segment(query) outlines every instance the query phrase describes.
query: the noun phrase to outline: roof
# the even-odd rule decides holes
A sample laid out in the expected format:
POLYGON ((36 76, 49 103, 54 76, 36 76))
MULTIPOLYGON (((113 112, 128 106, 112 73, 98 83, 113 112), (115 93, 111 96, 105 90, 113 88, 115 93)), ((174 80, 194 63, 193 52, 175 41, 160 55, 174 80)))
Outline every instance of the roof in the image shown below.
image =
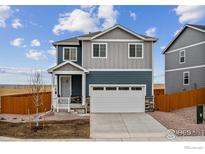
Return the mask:
POLYGON ((140 34, 136 33, 137 32, 132 31, 125 27, 121 25, 117 24, 118 25, 114 25, 114 26, 107 29, 103 31, 92 32, 90 33, 78 36, 66 39, 54 42, 53 44, 54 46, 57 45, 78 45, 81 43, 78 41, 83 40, 90 40, 95 39, 95 38, 100 36, 116 28, 120 28, 133 35, 142 39, 143 40, 148 41, 152 41, 156 42, 157 40, 156 38, 140 34))
POLYGON ((201 32, 204 32, 205 34, 205 26, 203 25, 198 25, 188 24, 186 25, 182 28, 181 29, 178 33, 168 45, 163 51, 163 54, 165 54, 170 46, 174 43, 177 38, 183 33, 186 28, 191 28, 201 32))
POLYGON ((48 68, 48 73, 51 73, 57 69, 67 64, 69 64, 87 73, 88 71, 88 70, 77 64, 73 62, 69 61, 65 61, 65 62, 59 64, 49 69, 48 68))
POLYGON ((70 44, 75 45, 79 45, 79 41, 80 39, 78 38, 82 38, 81 39, 90 37, 90 38, 100 33, 102 31, 99 31, 95 32, 90 32, 90 33, 78 36, 66 39, 54 42, 53 44, 54 46, 57 45, 65 45, 65 44, 69 45, 70 44))

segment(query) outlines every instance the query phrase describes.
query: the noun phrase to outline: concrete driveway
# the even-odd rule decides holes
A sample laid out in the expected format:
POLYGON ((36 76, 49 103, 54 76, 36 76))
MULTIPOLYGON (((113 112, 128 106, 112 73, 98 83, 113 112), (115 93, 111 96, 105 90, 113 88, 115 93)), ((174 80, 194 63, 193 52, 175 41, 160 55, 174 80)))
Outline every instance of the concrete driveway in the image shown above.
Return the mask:
POLYGON ((156 137, 161 138, 165 138, 167 130, 164 126, 163 126, 157 121, 149 115, 145 113, 118 113, 114 114, 108 113, 104 113, 106 114, 91 114, 90 117, 90 136, 91 138, 95 138, 106 139, 104 138, 110 139, 119 138, 123 139, 130 138, 145 138, 149 137, 154 138, 156 137))

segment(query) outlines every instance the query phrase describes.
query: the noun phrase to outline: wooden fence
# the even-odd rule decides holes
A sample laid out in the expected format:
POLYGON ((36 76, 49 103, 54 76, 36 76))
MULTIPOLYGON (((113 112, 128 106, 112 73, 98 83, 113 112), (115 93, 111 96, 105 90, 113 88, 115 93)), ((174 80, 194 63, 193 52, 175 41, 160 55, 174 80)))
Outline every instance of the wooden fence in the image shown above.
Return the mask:
MULTIPOLYGON (((17 95, 1 96, 0 102, 1 108, 0 113, 9 114, 28 114, 28 110, 30 113, 30 114, 34 114, 36 111, 36 110, 35 106, 33 102, 32 95, 30 94, 19 94, 17 95)), ((43 112, 51 110, 51 92, 42 92, 41 95, 42 104, 39 108, 39 112, 43 112)))
POLYGON ((163 95, 163 94, 155 96, 155 109, 161 111, 165 112, 169 112, 177 109, 194 106, 198 104, 205 104, 205 88, 201 88, 201 89, 192 90, 178 93, 171 94, 167 94, 163 95))

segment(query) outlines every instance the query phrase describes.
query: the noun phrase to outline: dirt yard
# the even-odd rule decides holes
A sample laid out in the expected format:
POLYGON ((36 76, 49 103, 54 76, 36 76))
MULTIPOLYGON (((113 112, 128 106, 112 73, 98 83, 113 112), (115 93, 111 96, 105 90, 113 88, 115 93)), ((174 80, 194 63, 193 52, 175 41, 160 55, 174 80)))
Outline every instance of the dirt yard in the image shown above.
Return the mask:
MULTIPOLYGON (((49 121, 45 122, 44 128, 36 131, 33 129, 29 128, 29 123, 13 123, 0 121, 0 136, 11 137, 26 139, 59 139, 78 138, 89 138, 90 133, 89 123, 89 119, 79 119, 75 120, 55 121, 49 121)), ((41 126, 43 126, 43 124, 41 121, 41 126)), ((32 123, 32 126, 34 126, 34 123, 32 123)))
MULTIPOLYGON (((30 86, 22 85, 0 85, 0 96, 9 95, 21 94, 25 94, 30 92, 29 87, 30 86)), ((51 91, 51 86, 46 86, 46 91, 49 92, 51 91)))
MULTIPOLYGON (((168 129, 172 129, 174 130, 176 135, 183 136, 198 136, 205 135, 205 120, 203 124, 196 124, 196 106, 193 107, 185 108, 177 110, 170 112, 159 112, 161 111, 150 112, 149 114, 157 120, 168 129)), ((204 108, 205 110, 205 106, 204 104, 204 108)))

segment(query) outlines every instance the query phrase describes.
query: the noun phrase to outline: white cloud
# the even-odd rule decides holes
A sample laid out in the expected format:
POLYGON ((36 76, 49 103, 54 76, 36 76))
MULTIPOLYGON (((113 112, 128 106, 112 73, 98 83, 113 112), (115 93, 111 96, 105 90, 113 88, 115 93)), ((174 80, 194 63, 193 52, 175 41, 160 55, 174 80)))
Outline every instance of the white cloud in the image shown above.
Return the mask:
POLYGON ((53 56, 56 56, 56 48, 52 46, 47 52, 49 52, 47 53, 53 56))
POLYGON ((76 9, 70 13, 66 13, 62 15, 61 16, 58 20, 58 24, 54 26, 53 31, 53 33, 58 35, 59 34, 64 31, 68 31, 72 32, 77 31, 81 32, 86 33, 90 32, 95 31, 97 30, 96 21, 96 19, 95 18, 91 16, 91 14, 85 11, 78 9, 76 9))
POLYGON ((23 44, 24 39, 22 38, 17 38, 11 41, 10 42, 11 45, 17 47, 21 47, 23 44))
POLYGON ((93 7, 95 5, 81 5, 80 8, 83 9, 89 9, 93 7))
POLYGON ((0 6, 0 28, 5 28, 6 26, 6 21, 12 14, 12 10, 11 10, 10 6, 0 6))
POLYGON ((33 47, 37 47, 41 45, 40 41, 37 39, 33 39, 31 42, 31 46, 33 47))
POLYGON ((53 33, 57 35, 65 31, 73 32, 76 31, 86 33, 104 29, 112 26, 117 23, 117 19, 118 11, 113 9, 115 8, 112 6, 99 6, 98 8, 96 7, 92 7, 97 9, 97 13, 95 13, 92 11, 84 9, 76 9, 71 12, 61 14, 58 20, 58 24, 54 26, 53 30, 53 33))
POLYGON ((152 27, 148 29, 147 28, 146 32, 145 32, 147 36, 155 37, 156 36, 156 32, 157 28, 156 27, 152 27))
POLYGON ((191 24, 196 23, 201 20, 204 19, 205 15, 205 6, 203 5, 197 5, 199 6, 195 5, 190 6, 180 5, 182 6, 177 6, 174 10, 179 17, 179 22, 182 24, 189 23, 191 24))
POLYGON ((38 61, 39 60, 45 59, 46 57, 44 53, 40 51, 31 49, 26 53, 26 57, 30 59, 38 61))
POLYGON ((21 19, 14 19, 12 22, 12 27, 15 29, 22 28, 23 26, 23 25, 20 20, 21 19))
POLYGON ((136 13, 132 12, 133 11, 129 11, 129 16, 135 21, 137 17, 136 13))
POLYGON ((160 49, 163 50, 167 47, 165 46, 161 46, 160 49))
POLYGON ((115 8, 111 5, 101 5, 100 7, 99 5, 98 12, 98 17, 99 19, 103 19, 104 20, 102 24, 102 28, 105 29, 110 27, 116 24, 117 22, 118 11, 113 9, 115 8))
POLYGON ((47 41, 50 43, 51 43, 55 42, 52 40, 47 41))

